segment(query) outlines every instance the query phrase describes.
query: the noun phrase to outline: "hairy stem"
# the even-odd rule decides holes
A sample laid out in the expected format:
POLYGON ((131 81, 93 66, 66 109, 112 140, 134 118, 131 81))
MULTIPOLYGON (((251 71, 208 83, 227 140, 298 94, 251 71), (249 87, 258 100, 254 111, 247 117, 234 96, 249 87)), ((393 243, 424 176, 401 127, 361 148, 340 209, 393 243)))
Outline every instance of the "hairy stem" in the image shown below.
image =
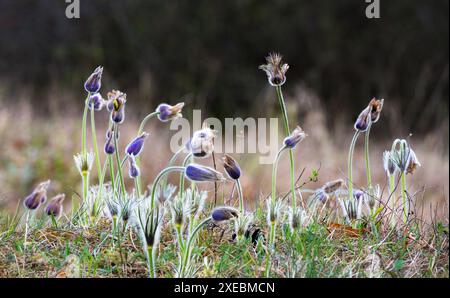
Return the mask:
POLYGON ((351 199, 353 198, 353 177, 352 173, 353 159, 353 155, 356 142, 358 137, 360 133, 359 131, 356 131, 354 135, 350 146, 348 158, 348 198, 351 199))
POLYGON ((370 163, 369 150, 369 143, 370 131, 372 126, 372 122, 370 122, 366 132, 365 135, 365 161, 366 167, 367 183, 369 191, 369 194, 372 194, 372 180, 370 163))
POLYGON ((407 173, 403 172, 401 174, 401 191, 403 207, 403 215, 404 223, 406 224, 408 219, 409 209, 409 205, 406 190, 406 174, 407 173))
POLYGON ((284 145, 278 152, 276 156, 275 160, 273 164, 272 175, 272 195, 271 199, 273 204, 275 203, 276 197, 276 185, 277 171, 279 159, 281 155, 285 148, 284 145))
POLYGON ((169 173, 172 172, 179 171, 177 172, 182 172, 186 169, 184 167, 176 166, 171 166, 173 167, 168 167, 162 170, 156 177, 154 181, 152 186, 151 199, 151 205, 153 209, 154 207, 156 190, 159 183, 162 178, 169 173))

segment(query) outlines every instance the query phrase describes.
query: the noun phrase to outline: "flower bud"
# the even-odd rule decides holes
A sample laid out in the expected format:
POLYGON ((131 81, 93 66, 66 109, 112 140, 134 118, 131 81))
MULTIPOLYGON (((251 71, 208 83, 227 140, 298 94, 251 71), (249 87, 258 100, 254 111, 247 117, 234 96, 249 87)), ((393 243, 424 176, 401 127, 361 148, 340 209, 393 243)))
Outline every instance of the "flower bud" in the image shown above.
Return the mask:
POLYGON ((413 174, 413 173, 417 168, 421 166, 421 164, 418 159, 415 153, 411 148, 409 154, 409 158, 407 168, 407 174, 413 174))
POLYGON ((239 216, 239 211, 236 209, 232 207, 226 206, 219 206, 214 209, 211 214, 211 217, 214 222, 219 223, 225 222, 230 220, 234 218, 238 218, 239 216))
POLYGON ((125 152, 125 153, 129 155, 138 156, 142 151, 144 146, 144 142, 146 138, 147 138, 149 134, 145 132, 143 132, 140 136, 136 138, 131 142, 127 145, 125 152))
POLYGON ((386 173, 388 177, 395 174, 396 170, 397 170, 395 165, 391 157, 391 152, 389 151, 384 151, 383 154, 383 166, 386 173))
POLYGON ((99 66, 94 71, 89 77, 84 84, 84 87, 86 91, 91 93, 95 93, 99 91, 101 87, 101 80, 103 71, 103 67, 99 66))
POLYGON ((196 164, 190 164, 185 168, 185 173, 186 177, 192 181, 199 182, 214 182, 219 181, 224 179, 223 175, 219 172, 209 167, 204 166, 196 164))
POLYGON ((381 112, 383 107, 384 101, 384 99, 378 100, 375 98, 374 98, 370 101, 369 105, 371 108, 371 121, 372 123, 376 123, 379 120, 381 112))
POLYGON ((357 130, 361 132, 365 132, 368 128, 371 121, 371 107, 370 105, 364 109, 360 114, 357 119, 354 125, 355 130, 357 130))
POLYGON ((226 172, 231 179, 237 180, 240 178, 241 174, 241 170, 239 165, 236 160, 229 155, 227 154, 225 154, 223 158, 224 166, 224 168, 226 172))
POLYGON ((197 158, 206 158, 210 156, 214 150, 214 144, 215 132, 209 128, 205 128, 194 132, 193 136, 186 146, 193 156, 197 158))
POLYGON ((88 102, 88 106, 90 110, 94 109, 95 111, 99 111, 103 108, 104 104, 104 100, 100 93, 95 93, 91 95, 90 96, 88 102))
POLYGON ((303 140, 304 140, 307 135, 302 129, 300 126, 297 126, 288 137, 285 138, 283 142, 285 146, 292 149, 295 148, 296 145, 303 140))
POLYGON ((333 193, 339 189, 341 189, 345 184, 344 180, 342 179, 338 179, 336 180, 327 182, 327 183, 322 186, 322 190, 327 194, 329 194, 333 193))
POLYGON ((114 154, 115 150, 115 144, 113 138, 116 133, 115 132, 113 128, 110 129, 109 128, 106 134, 106 140, 104 148, 105 153, 109 155, 114 154))
POLYGON ((129 162, 129 174, 130 178, 134 179, 140 175, 140 170, 138 166, 136 164, 135 157, 134 155, 130 155, 128 158, 129 162))
POLYGON ((169 105, 164 103, 159 105, 156 110, 156 112, 160 113, 158 115, 158 119, 163 122, 166 122, 177 118, 182 117, 181 111, 184 106, 184 102, 180 103, 179 103, 174 106, 169 105))
POLYGON ((50 183, 50 179, 46 181, 41 183, 33 190, 33 192, 24 199, 24 206, 29 209, 31 210, 35 210, 42 204, 46 201, 47 193, 47 189, 50 183))
POLYGON ((119 124, 123 122, 125 118, 125 110, 126 98, 126 94, 121 92, 122 91, 114 90, 108 93, 108 99, 107 108, 111 113, 111 120, 114 122, 119 124))
POLYGON ((63 208, 62 204, 63 200, 64 202, 65 196, 64 194, 58 194, 58 195, 51 199, 51 200, 47 205, 45 208, 44 212, 49 216, 54 216, 55 218, 59 217, 62 213, 63 208))

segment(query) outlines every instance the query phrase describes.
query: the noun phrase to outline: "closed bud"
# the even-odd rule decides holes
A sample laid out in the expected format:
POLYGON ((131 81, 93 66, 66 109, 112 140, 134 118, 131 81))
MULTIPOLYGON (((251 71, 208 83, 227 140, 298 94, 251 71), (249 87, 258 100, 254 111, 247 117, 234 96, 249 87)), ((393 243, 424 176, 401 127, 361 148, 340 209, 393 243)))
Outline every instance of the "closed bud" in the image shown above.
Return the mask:
POLYGON ((128 144, 125 150, 125 153, 129 155, 138 156, 142 151, 144 146, 144 142, 146 138, 147 138, 149 134, 145 132, 143 132, 143 133, 128 144))
POLYGON ((47 189, 50 183, 50 180, 48 180, 37 185, 37 186, 30 195, 27 196, 24 200, 24 206, 30 210, 36 210, 41 204, 45 203, 47 195, 47 189))
POLYGON ((214 144, 215 132, 209 128, 204 128, 195 132, 194 132, 193 136, 190 140, 186 146, 193 156, 197 158, 206 158, 210 156, 214 150, 214 144))
POLYGON ((219 172, 209 167, 204 166, 196 164, 190 164, 185 168, 185 173, 186 177, 192 181, 199 182, 214 182, 219 181, 224 179, 223 175, 219 172))
POLYGON ((357 130, 361 132, 365 132, 368 128, 371 121, 371 107, 370 105, 364 109, 360 114, 357 119, 354 125, 355 130, 357 130))
POLYGON ((163 122, 166 122, 177 118, 182 117, 181 111, 184 106, 184 103, 179 103, 174 106, 172 106, 165 103, 161 104, 157 107, 156 112, 158 112, 158 119, 163 122))
POLYGON ((88 106, 90 110, 94 109, 95 111, 99 111, 103 108, 104 104, 104 100, 100 93, 95 93, 91 95, 90 96, 88 102, 88 106))
POLYGON ((99 91, 101 87, 101 82, 103 71, 103 67, 99 66, 94 71, 89 77, 84 84, 84 87, 86 91, 91 93, 95 93, 99 91))
POLYGON ((218 207, 217 207, 212 211, 211 216, 212 220, 217 223, 222 223, 230 220, 239 217, 239 211, 236 209, 232 207, 226 206, 220 206, 218 207))
POLYGON ((129 162, 129 174, 130 178, 134 179, 140 175, 140 170, 136 163, 134 155, 130 155, 128 158, 129 162))
POLYGON ((331 194, 340 189, 345 185, 345 183, 343 179, 338 179, 336 180, 327 182, 327 183, 322 186, 322 190, 327 194, 331 194))
POLYGON ((241 174, 241 170, 239 165, 236 160, 229 155, 227 154, 225 154, 223 158, 224 166, 224 168, 226 172, 231 179, 237 180, 240 178, 241 174))
POLYGON ((58 194, 58 195, 51 199, 50 201, 45 208, 44 212, 49 216, 52 216, 56 218, 60 216, 62 214, 63 206, 62 204, 65 198, 65 195, 63 194, 58 194))
POLYGON ((305 139, 307 135, 300 126, 297 126, 288 137, 285 138, 283 142, 286 147, 291 149, 295 147, 298 143, 305 139))

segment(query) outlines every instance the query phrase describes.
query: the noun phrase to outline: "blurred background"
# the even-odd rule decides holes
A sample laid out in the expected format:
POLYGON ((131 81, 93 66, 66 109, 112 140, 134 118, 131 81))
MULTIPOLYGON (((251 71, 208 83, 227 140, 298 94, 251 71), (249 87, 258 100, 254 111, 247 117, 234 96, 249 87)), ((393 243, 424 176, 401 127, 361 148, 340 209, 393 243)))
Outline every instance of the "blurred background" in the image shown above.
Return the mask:
MULTIPOLYGON (((66 19, 65 12, 67 4, 61 0, 0 0, 0 208, 13 208, 32 188, 38 181, 49 178, 54 180, 52 191, 71 193, 78 191, 80 181, 71 157, 81 149, 79 138, 84 97, 83 82, 97 65, 105 66, 102 90, 104 97, 110 89, 119 89, 128 94, 127 119, 124 127, 123 147, 134 136, 140 119, 162 102, 186 102, 184 116, 190 120, 192 109, 201 109, 203 117, 277 117, 279 109, 274 90, 268 84, 264 73, 257 69, 270 51, 280 52, 290 67, 284 89, 292 125, 299 123, 309 135, 298 151, 297 173, 305 167, 304 181, 313 169, 319 169, 319 181, 306 186, 314 189, 330 179, 346 178, 346 157, 353 131, 352 126, 356 117, 372 97, 385 98, 385 104, 381 119, 372 129, 371 157, 376 181, 383 187, 386 183, 381 162, 382 151, 389 148, 395 138, 408 138, 422 163, 422 168, 408 178, 412 193, 418 192, 420 204, 448 201, 449 71, 449 0, 401 0, 381 1, 381 19, 368 19, 364 13, 368 4, 362 0, 309 0, 165 1, 132 0, 128 1, 81 0, 81 19, 66 19)), ((154 122, 148 128, 155 137, 148 140, 145 163, 145 181, 150 183, 154 174, 163 168, 170 156, 168 142, 170 135, 167 125, 154 122)), ((267 193, 271 167, 257 165, 257 156, 250 155, 237 156, 246 174, 243 182, 247 199, 251 202, 257 200, 261 193, 267 193)), ((362 141, 356 149, 355 161, 356 183, 365 184, 362 141)), ((103 144, 107 115, 103 110, 97 117, 99 140, 103 144)), ((279 176, 288 175, 285 160, 279 176)), ((287 179, 280 179, 280 188, 288 188, 287 179)))

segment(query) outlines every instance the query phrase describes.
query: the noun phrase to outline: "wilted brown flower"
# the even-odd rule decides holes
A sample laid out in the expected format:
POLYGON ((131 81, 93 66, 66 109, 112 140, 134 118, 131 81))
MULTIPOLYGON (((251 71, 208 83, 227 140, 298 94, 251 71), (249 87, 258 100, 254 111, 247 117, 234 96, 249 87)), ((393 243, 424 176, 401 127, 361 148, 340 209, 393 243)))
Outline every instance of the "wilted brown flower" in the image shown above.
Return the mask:
POLYGON ((280 86, 284 84, 286 80, 286 73, 289 68, 289 64, 283 64, 281 55, 277 53, 270 53, 266 58, 267 64, 261 65, 258 68, 266 72, 270 85, 274 86, 280 86))

